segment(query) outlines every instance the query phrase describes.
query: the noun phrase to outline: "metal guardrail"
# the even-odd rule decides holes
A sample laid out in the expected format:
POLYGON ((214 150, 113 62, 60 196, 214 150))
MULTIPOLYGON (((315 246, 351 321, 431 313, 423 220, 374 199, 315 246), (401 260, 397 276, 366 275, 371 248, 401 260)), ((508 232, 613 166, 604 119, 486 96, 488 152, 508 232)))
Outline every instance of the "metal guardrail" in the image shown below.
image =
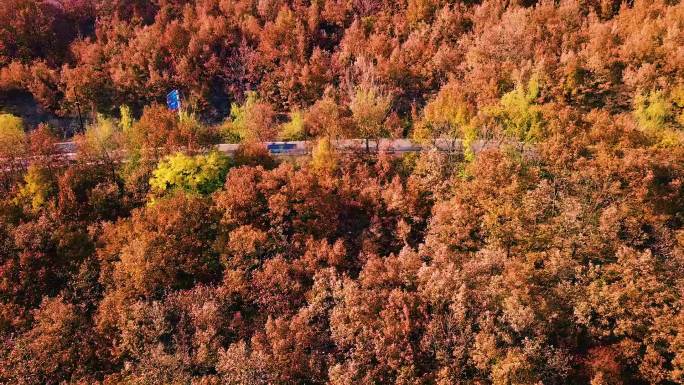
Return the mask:
MULTIPOLYGON (((462 140, 458 139, 436 139, 426 143, 420 143, 407 139, 341 139, 332 141, 333 147, 342 152, 362 152, 366 151, 373 152, 398 153, 420 152, 429 149, 435 149, 441 151, 455 153, 463 152, 464 148, 462 140)), ((311 141, 272 141, 263 143, 271 154, 277 156, 293 156, 310 154, 315 142, 311 141)), ((72 158, 78 150, 75 142, 63 142, 55 144, 60 155, 72 158)), ((501 147, 501 141, 476 140, 469 146, 476 153, 488 148, 501 147)), ((234 154, 238 150, 240 144, 223 143, 214 146, 217 150, 230 155, 234 154)))
MULTIPOLYGON (((408 139, 341 139, 332 141, 332 145, 339 151, 344 152, 362 152, 366 151, 375 152, 398 153, 419 152, 431 148, 447 152, 462 152, 463 148, 461 139, 438 139, 426 144, 417 143, 408 139)), ((264 144, 271 154, 276 155, 304 155, 310 153, 314 145, 314 141, 293 141, 291 142, 264 142, 264 144)), ((220 151, 227 153, 234 153, 239 148, 239 144, 220 144, 215 147, 220 151)), ((487 146, 483 140, 481 144, 477 142, 473 144, 474 150, 478 151, 487 146)))
MULTIPOLYGON (((418 143, 408 139, 341 139, 332 141, 333 146, 340 152, 352 153, 379 152, 393 154, 414 153, 433 149, 439 151, 450 153, 462 153, 464 149, 462 139, 436 139, 426 143, 418 143)), ((293 141, 289 142, 276 141, 272 142, 262 142, 273 156, 305 156, 310 154, 315 142, 311 141, 293 141)), ((57 151, 51 157, 56 160, 71 162, 76 160, 78 156, 78 145, 74 142, 61 142, 55 144, 57 151)), ((527 153, 533 153, 534 149, 517 142, 508 142, 488 140, 477 140, 470 144, 472 151, 476 153, 489 148, 496 148, 506 144, 516 146, 527 153)), ((214 148, 230 156, 234 155, 241 145, 225 143, 215 145, 214 148)), ((28 166, 35 157, 31 156, 12 160, 17 164, 28 166)), ((0 158, 0 169, 6 165, 8 160, 0 158)), ((121 151, 117 151, 118 155, 123 155, 121 151)))

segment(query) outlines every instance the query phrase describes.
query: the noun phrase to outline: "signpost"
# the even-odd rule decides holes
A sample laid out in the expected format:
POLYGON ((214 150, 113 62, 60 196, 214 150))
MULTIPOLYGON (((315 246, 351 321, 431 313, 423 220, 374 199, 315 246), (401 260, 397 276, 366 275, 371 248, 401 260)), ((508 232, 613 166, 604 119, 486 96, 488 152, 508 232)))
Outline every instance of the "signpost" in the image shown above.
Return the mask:
POLYGON ((181 106, 180 94, 178 90, 176 89, 168 93, 166 99, 167 105, 170 110, 180 112, 181 106))

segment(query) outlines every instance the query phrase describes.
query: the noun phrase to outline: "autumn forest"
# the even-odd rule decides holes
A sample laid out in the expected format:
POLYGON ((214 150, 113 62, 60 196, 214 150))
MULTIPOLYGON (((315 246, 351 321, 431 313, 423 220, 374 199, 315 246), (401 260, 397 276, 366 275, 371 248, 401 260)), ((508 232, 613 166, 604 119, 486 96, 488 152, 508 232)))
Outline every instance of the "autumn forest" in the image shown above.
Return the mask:
POLYGON ((675 0, 45 0, 0 0, 0 385, 397 385, 684 384, 684 3, 675 0), (381 138, 410 140, 423 150, 398 154, 375 149, 340 150, 340 139, 374 140, 381 138), (280 156, 268 151, 265 141, 307 141, 310 153, 303 156, 280 156), (176 112, 166 105, 167 92, 180 91, 182 108, 176 112), (446 151, 434 145, 445 138, 459 143, 459 150, 446 151), (231 155, 216 149, 221 143, 238 146, 231 155), (26 113, 26 102, 40 111, 40 119, 26 113))

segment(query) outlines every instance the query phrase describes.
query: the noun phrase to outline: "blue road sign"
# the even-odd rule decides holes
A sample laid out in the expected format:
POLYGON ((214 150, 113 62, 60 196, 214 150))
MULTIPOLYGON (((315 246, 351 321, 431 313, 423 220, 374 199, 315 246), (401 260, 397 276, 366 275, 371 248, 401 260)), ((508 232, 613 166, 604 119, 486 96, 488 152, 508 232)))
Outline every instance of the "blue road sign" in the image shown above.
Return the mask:
POLYGON ((180 109, 181 103, 180 98, 180 94, 178 90, 174 90, 167 94, 167 98, 166 99, 168 108, 173 111, 176 111, 180 109))

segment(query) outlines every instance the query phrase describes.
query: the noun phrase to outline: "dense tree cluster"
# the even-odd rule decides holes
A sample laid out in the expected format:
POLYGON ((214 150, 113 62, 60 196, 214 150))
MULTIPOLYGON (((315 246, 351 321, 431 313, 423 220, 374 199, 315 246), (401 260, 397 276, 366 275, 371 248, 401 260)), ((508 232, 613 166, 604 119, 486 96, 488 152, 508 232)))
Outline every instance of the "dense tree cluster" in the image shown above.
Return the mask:
MULTIPOLYGON (((593 384, 674 383, 684 382, 684 320, 681 315, 684 285, 684 152, 681 146, 663 147, 630 120, 615 120, 605 113, 592 113, 575 121, 569 115, 545 122, 551 132, 543 144, 528 150, 503 145, 464 158, 433 151, 400 157, 336 153, 328 138, 318 142, 311 159, 276 162, 257 144, 246 144, 232 160, 217 153, 193 153, 192 139, 181 132, 184 122, 177 121, 164 142, 134 150, 137 137, 116 122, 102 118, 78 139, 79 151, 76 163, 64 163, 49 153, 54 141, 47 127, 13 138, 34 155, 28 168, 23 161, 3 171, 5 196, 0 203, 0 382, 23 384, 316 384, 589 383, 593 384), (188 151, 173 155, 181 142, 188 151)), ((131 126, 142 132, 145 122, 133 120, 131 126)))
MULTIPOLYGON (((579 1, 573 0, 511 3, 507 1, 461 2, 442 0, 327 0, 305 1, 265 0, 118 0, 5 0, 0 7, 0 92, 29 91, 45 108, 74 117, 79 102, 86 112, 116 115, 120 105, 129 105, 137 117, 147 105, 161 101, 168 90, 179 87, 187 105, 208 121, 226 118, 227 133, 242 139, 246 127, 257 131, 253 136, 278 138, 277 124, 295 122, 283 137, 323 135, 366 136, 443 135, 478 129, 480 135, 494 135, 496 125, 508 122, 520 137, 536 137, 543 128, 536 116, 543 113, 541 105, 581 110, 603 109, 615 114, 638 110, 642 121, 681 130, 684 99, 681 81, 684 70, 682 47, 684 10, 678 1, 579 1), (517 132, 524 128, 535 130, 533 134, 517 132)), ((676 135, 668 131, 666 142, 676 135)))
POLYGON ((141 384, 238 385, 465 384, 684 384, 684 5, 676 1, 551 1, 339 0, 294 1, 274 0, 4 0, 0 2, 0 93, 29 92, 48 109, 68 116, 76 102, 92 113, 85 131, 75 136, 76 154, 68 159, 58 154, 54 127, 26 127, 20 117, 0 113, 0 384, 141 384), (425 144, 426 151, 406 155, 341 152, 333 145, 338 138, 409 137, 425 144), (259 142, 272 139, 312 139, 311 157, 274 159, 259 142), (457 154, 430 150, 429 142, 442 137, 462 139, 466 149, 457 154), (159 96, 179 87, 189 107, 179 113, 168 111, 159 96), (210 147, 221 140, 241 143, 231 159, 210 147))

